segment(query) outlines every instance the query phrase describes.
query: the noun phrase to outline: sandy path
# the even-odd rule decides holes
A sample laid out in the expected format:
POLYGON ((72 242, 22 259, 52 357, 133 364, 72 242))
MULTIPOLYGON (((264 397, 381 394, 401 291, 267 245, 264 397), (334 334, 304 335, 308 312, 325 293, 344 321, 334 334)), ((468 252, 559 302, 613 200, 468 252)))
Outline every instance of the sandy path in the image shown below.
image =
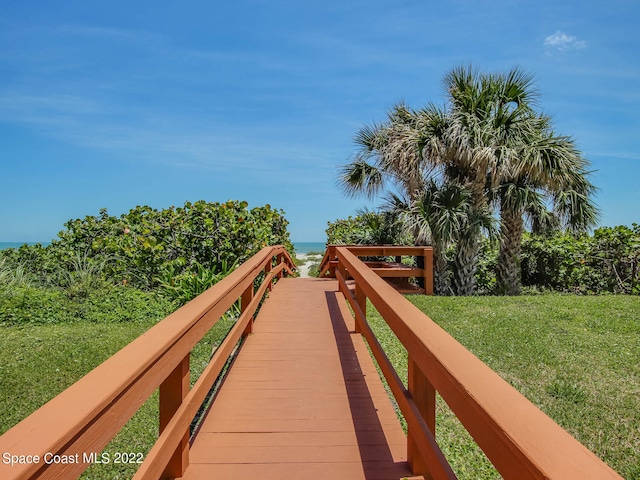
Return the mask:
POLYGON ((295 254, 298 259, 306 260, 307 261, 303 264, 299 265, 298 268, 300 275, 301 278, 309 278, 309 269, 312 262, 306 259, 308 259, 308 255, 304 254, 295 254))

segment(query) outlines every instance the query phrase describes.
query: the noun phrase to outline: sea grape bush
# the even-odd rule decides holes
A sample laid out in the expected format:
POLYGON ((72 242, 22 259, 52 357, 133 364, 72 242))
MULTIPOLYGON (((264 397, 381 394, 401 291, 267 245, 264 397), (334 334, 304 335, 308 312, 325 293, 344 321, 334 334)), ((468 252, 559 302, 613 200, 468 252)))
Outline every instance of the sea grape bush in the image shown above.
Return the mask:
POLYGON ((370 229, 359 216, 353 217, 350 216, 346 219, 338 219, 332 222, 327 222, 328 226, 326 230, 327 240, 327 244, 343 244, 347 245, 364 243, 364 240, 370 236, 370 229))
POLYGON ((267 205, 249 209, 246 201, 229 201, 223 203, 187 202, 181 207, 172 207, 160 210, 141 205, 118 217, 109 215, 106 209, 101 209, 98 215, 68 221, 56 240, 49 246, 23 246, 18 249, 6 251, 3 255, 12 265, 23 265, 40 277, 42 283, 55 277, 59 269, 74 270, 79 256, 86 258, 86 265, 101 265, 101 275, 111 281, 149 290, 158 288, 163 281, 166 286, 167 272, 184 279, 191 274, 201 275, 203 270, 222 271, 229 265, 242 263, 266 245, 283 244, 293 253, 284 212, 267 205))
MULTIPOLYGON (((0 250, 0 325, 56 323, 86 319, 103 322, 136 321, 147 316, 147 302, 154 310, 153 317, 160 318, 179 305, 185 303, 218 281, 265 245, 283 244, 293 253, 284 212, 267 205, 249 209, 247 202, 231 201, 223 203, 209 203, 201 201, 158 211, 147 206, 138 206, 122 216, 110 216, 105 208, 97 215, 69 221, 50 245, 23 245, 19 249, 0 250)), ((236 305, 226 315, 238 315, 236 305)))
POLYGON ((328 244, 393 244, 402 245, 412 241, 411 237, 404 230, 402 225, 394 215, 388 212, 381 211, 377 212, 365 210, 356 216, 345 219, 338 219, 332 222, 327 222, 327 227, 326 232, 328 244))
POLYGON ((631 228, 626 226, 604 227, 595 230, 593 235, 574 236, 569 234, 557 234, 549 237, 530 235, 524 237, 522 247, 522 275, 523 285, 534 286, 567 292, 582 293, 601 293, 605 292, 633 294, 640 294, 640 225, 634 223, 631 228))
POLYGON ((570 291, 574 289, 584 277, 583 271, 584 259, 589 248, 589 235, 576 236, 559 233, 551 236, 531 235, 524 235, 522 245, 521 258, 522 278, 523 286, 533 286, 551 290, 570 291))

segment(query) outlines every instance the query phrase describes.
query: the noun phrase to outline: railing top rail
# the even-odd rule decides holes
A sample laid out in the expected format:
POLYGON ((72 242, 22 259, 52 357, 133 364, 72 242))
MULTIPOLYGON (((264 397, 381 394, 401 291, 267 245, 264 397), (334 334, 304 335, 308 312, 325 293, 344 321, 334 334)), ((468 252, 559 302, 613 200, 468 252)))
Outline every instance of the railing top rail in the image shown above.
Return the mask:
MULTIPOLYGON (((294 265, 285 247, 278 245, 263 248, 226 277, 199 296, 177 310, 101 364, 67 389, 9 430, 0 437, 0 452, 15 452, 19 455, 38 455, 41 460, 45 453, 54 453, 70 443, 78 442, 89 446, 93 440, 79 440, 78 438, 97 416, 103 415, 110 405, 136 384, 142 383, 145 387, 136 387, 145 395, 156 389, 160 384, 210 328, 238 299, 245 288, 252 283, 265 266, 275 255, 282 254, 289 265, 294 265)), ((25 478, 41 468, 43 464, 29 463, 10 466, 0 462, 0 478, 25 478)))
POLYGON ((506 478, 531 479, 622 479, 619 475, 564 430, 492 370, 367 267, 346 247, 336 247, 337 257, 391 328, 407 350, 409 356, 419 367, 502 475, 506 478))
POLYGON ((427 250, 432 250, 432 246, 417 246, 395 245, 377 245, 355 244, 329 244, 326 249, 325 254, 319 265, 319 270, 322 274, 328 271, 331 261, 335 259, 335 254, 336 248, 345 248, 357 256, 411 256, 422 255, 427 250))
POLYGON ((430 250, 431 246, 399 245, 374 245, 360 244, 346 245, 330 244, 327 248, 346 248, 357 256, 370 256, 369 252, 388 252, 389 256, 398 255, 416 255, 422 253, 425 249, 430 250))

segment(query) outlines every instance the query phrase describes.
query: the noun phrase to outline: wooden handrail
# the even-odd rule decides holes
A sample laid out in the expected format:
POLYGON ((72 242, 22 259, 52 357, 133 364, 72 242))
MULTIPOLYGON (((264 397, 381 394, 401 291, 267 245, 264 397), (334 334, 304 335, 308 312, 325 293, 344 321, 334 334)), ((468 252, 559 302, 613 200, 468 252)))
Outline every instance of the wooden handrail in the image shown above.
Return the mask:
POLYGON ((570 435, 452 337, 372 271, 346 247, 337 247, 335 251, 337 259, 337 277, 342 291, 354 310, 358 330, 365 336, 408 423, 408 458, 414 474, 425 474, 425 478, 450 479, 455 477, 435 441, 435 391, 439 393, 490 460, 505 479, 547 479, 568 480, 623 479, 618 474, 570 435), (403 385, 366 321, 366 298, 369 299, 406 349, 408 354, 410 378, 408 388, 403 385), (355 280, 355 290, 346 283, 347 275, 355 280))
POLYGON ((409 246, 387 245, 328 245, 324 256, 319 267, 320 277, 327 276, 336 279, 336 270, 338 263, 336 248, 345 248, 358 257, 394 257, 409 256, 422 257, 424 266, 419 268, 401 265, 399 263, 385 266, 385 268, 375 267, 370 268, 381 277, 388 278, 406 278, 417 277, 423 280, 424 289, 417 292, 433 295, 433 250, 431 246, 409 246))
POLYGON ((331 270, 331 262, 337 261, 335 255, 335 245, 328 245, 325 251, 325 253, 318 267, 319 271, 319 277, 322 277, 328 274, 332 277, 335 277, 335 269, 331 270))
POLYGON ((100 452, 156 389, 160 388, 160 416, 161 434, 135 478, 180 477, 187 465, 189 425, 239 339, 250 330, 255 311, 264 293, 285 270, 291 273, 295 266, 283 245, 264 248, 211 288, 164 319, 0 437, 0 452, 23 456, 24 462, 11 465, 0 461, 0 478, 8 480, 47 478, 77 478, 90 464, 85 454, 100 452), (189 390, 189 374, 188 361, 191 350, 231 306, 242 297, 242 314, 214 355, 193 389, 189 390), (45 454, 51 460, 55 454, 73 463, 46 463, 45 454), (262 271, 266 276, 254 295, 254 281, 262 271), (274 267, 274 256, 278 264, 274 267))

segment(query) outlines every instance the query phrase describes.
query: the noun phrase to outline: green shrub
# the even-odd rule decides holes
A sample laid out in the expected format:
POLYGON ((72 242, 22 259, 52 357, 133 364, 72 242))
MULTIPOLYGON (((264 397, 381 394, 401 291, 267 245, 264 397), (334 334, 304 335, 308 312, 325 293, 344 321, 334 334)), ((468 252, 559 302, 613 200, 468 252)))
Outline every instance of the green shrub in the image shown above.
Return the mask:
POLYGON ((536 235, 525 235, 523 239, 521 260, 523 285, 566 292, 588 294, 609 292, 614 293, 640 294, 640 226, 634 223, 631 229, 625 226, 603 227, 595 230, 592 236, 584 235, 558 234, 548 237, 536 235))
POLYGON ((228 266, 226 261, 223 261, 220 270, 214 269, 208 269, 196 262, 191 266, 189 270, 183 271, 177 273, 172 265, 164 270, 159 281, 161 293, 179 306, 181 306, 202 293, 233 271, 236 267, 237 263, 228 266))
POLYGON ((350 216, 346 219, 338 219, 332 222, 327 222, 328 226, 326 230, 327 240, 327 244, 343 244, 347 245, 365 243, 363 242, 369 235, 369 229, 363 222, 359 216, 353 217, 350 216))
POLYGON ((50 246, 26 246, 1 252, 0 256, 15 268, 19 264, 35 275, 38 282, 44 285, 56 279, 54 283, 80 284, 91 275, 81 276, 81 272, 88 273, 100 264, 102 277, 118 283, 130 284, 142 289, 155 289, 167 270, 172 270, 176 275, 193 273, 200 264, 204 269, 219 271, 224 264, 242 263, 266 245, 283 244, 293 253, 284 212, 267 205, 249 209, 246 201, 231 201, 221 203, 186 202, 184 206, 157 210, 147 206, 139 206, 118 217, 108 215, 107 209, 101 209, 98 215, 69 221, 50 246), (60 273, 66 269, 68 275, 60 273))
MULTIPOLYGON (((640 294, 640 225, 634 223, 631 229, 625 226, 607 227, 596 229, 591 240, 591 249, 585 262, 589 268, 598 272, 596 286, 607 291, 614 292, 640 294)), ((586 284, 588 279, 584 279, 586 284)))
POLYGON ((175 305, 169 300, 153 293, 141 291, 131 287, 102 285, 104 286, 90 290, 84 298, 71 298, 63 289, 38 287, 22 287, 0 297, 0 325, 37 325, 67 323, 86 321, 101 323, 137 322, 150 318, 162 318, 175 309, 175 305))
POLYGON ((346 219, 338 219, 333 222, 328 222, 326 232, 328 244, 363 244, 380 245, 385 244, 408 245, 413 245, 413 238, 406 232, 402 224, 396 216, 391 212, 382 211, 378 212, 363 210, 355 217, 349 217, 346 219))
MULTIPOLYGON (((498 256, 498 247, 497 242, 491 242, 488 238, 483 238, 479 255, 477 271, 476 272, 476 284, 478 289, 478 293, 483 294, 491 294, 495 292, 497 283, 496 276, 498 256)), ((454 250, 451 248, 451 257, 452 259, 454 250)), ((451 265, 451 269, 453 269, 453 265, 451 265)))
POLYGON ((310 265, 308 273, 310 277, 319 277, 320 273, 319 266, 320 268, 320 264, 318 263, 314 263, 310 265))

